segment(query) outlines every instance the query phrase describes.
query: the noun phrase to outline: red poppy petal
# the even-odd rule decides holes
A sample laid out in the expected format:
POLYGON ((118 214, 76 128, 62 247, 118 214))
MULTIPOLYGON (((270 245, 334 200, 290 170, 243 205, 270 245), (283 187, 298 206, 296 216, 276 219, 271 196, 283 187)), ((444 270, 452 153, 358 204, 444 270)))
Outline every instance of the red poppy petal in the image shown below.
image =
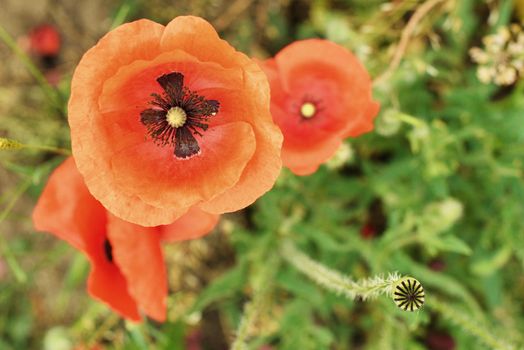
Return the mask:
POLYGON ((367 132, 372 131, 374 126, 373 121, 377 115, 380 109, 380 104, 376 102, 372 101, 367 107, 359 120, 349 123, 346 127, 343 137, 355 137, 367 132))
POLYGON ((160 235, 157 228, 146 228, 126 222, 110 214, 108 220, 108 237, 112 245, 112 250, 115 263, 119 266, 127 281, 129 293, 133 296, 140 309, 148 315, 158 321, 164 321, 166 317, 167 280, 162 251, 160 245, 160 235))
POLYGON ((91 196, 86 187, 80 174, 76 168, 73 158, 69 157, 51 175, 40 197, 33 213, 33 219, 34 225, 37 230, 47 231, 66 241, 86 255, 91 263, 92 268, 88 280, 88 290, 90 294, 127 318, 134 320, 139 320, 136 304, 127 291, 126 281, 116 266, 107 259, 104 253, 104 242, 106 238, 106 212, 102 205, 91 196))
POLYGON ((138 197, 120 192, 119 198, 114 198, 115 185, 110 176, 108 160, 100 156, 104 152, 99 136, 94 131, 91 117, 98 112, 93 108, 98 105, 98 98, 101 92, 104 81, 117 72, 119 68, 139 59, 147 60, 157 56, 159 52, 159 42, 165 27, 148 20, 140 20, 122 25, 102 38, 97 45, 92 48, 84 55, 75 72, 72 82, 71 96, 68 105, 73 154, 86 183, 96 198, 112 204, 111 208, 122 217, 133 216, 137 221, 152 222, 171 222, 180 214, 151 206, 142 202, 138 197))
MULTIPOLYGON (((264 73, 255 65, 251 65, 245 74, 250 78, 244 80, 244 94, 258 93, 258 98, 254 100, 246 96, 236 98, 241 104, 226 103, 219 113, 214 123, 219 123, 223 120, 228 120, 228 115, 235 115, 237 120, 243 120, 251 124, 256 138, 256 151, 244 170, 238 183, 226 192, 201 205, 202 209, 211 213, 221 213, 235 211, 250 205, 258 198, 273 187, 274 183, 280 172, 282 164, 280 154, 283 138, 281 131, 273 122, 269 109, 269 95, 261 93, 269 90, 267 80, 264 73)), ((227 101, 228 94, 222 91, 222 100, 227 101)), ((233 96, 237 95, 238 91, 228 91, 233 96)), ((208 97, 215 98, 211 92, 208 97)))
POLYGON ((312 173, 323 163, 336 153, 342 142, 337 138, 332 138, 323 143, 316 145, 316 147, 305 152, 301 149, 296 150, 296 149, 289 147, 284 147, 282 151, 282 158, 285 165, 294 173, 298 175, 307 175, 312 173))
POLYGON ((177 49, 189 52, 203 62, 209 61, 216 62, 226 68, 239 66, 239 59, 245 63, 251 61, 245 55, 237 51, 225 41, 220 39, 216 31, 211 24, 201 18, 192 16, 179 16, 172 20, 166 27, 161 40, 161 46, 163 51, 169 51, 177 49))
POLYGON ((103 256, 98 256, 95 258, 90 258, 92 265, 92 269, 88 278, 87 285, 88 291, 92 297, 104 303, 124 317, 137 322, 141 320, 135 300, 129 294, 127 282, 122 273, 115 264, 110 262, 103 256))
POLYGON ((134 193, 150 205, 161 207, 170 207, 187 208, 203 200, 208 200, 237 183, 246 165, 253 155, 256 146, 253 131, 249 124, 242 122, 237 122, 214 127, 207 130, 203 137, 198 139, 202 153, 189 159, 178 159, 173 156, 173 147, 159 147, 152 142, 139 144, 124 150, 113 157, 112 162, 112 168, 118 185, 128 193, 134 193), (135 159, 142 159, 136 163, 135 159))
POLYGON ((90 251, 90 242, 95 237, 102 241, 105 234, 105 209, 91 195, 88 191, 81 176, 77 170, 73 158, 69 157, 59 166, 55 170, 49 178, 33 212, 33 222, 36 230, 49 232, 66 241, 76 248, 86 253, 90 251))
POLYGON ((156 79, 166 73, 178 72, 184 75, 184 86, 204 96, 207 96, 201 93, 203 89, 213 88, 238 89, 242 85, 243 71, 237 67, 231 68, 225 68, 214 62, 202 62, 188 53, 180 50, 175 50, 161 54, 154 59, 149 61, 140 60, 120 69, 116 74, 105 82, 102 94, 99 101, 100 109, 103 112, 126 109, 133 105, 139 111, 148 108, 152 93, 160 93, 164 92, 156 79))
POLYGON ((178 219, 172 224, 161 227, 161 236, 163 241, 174 242, 199 238, 211 232, 218 222, 220 215, 209 214, 193 206, 188 212, 178 219))
POLYGON ((300 84, 299 80, 294 82, 293 78, 311 74, 329 73, 330 77, 334 77, 331 71, 340 71, 339 78, 341 79, 358 78, 358 83, 353 85, 350 92, 353 95, 362 89, 362 85, 370 84, 371 80, 365 68, 359 60, 350 52, 341 46, 327 40, 315 39, 309 39, 307 40, 297 41, 289 45, 274 56, 280 73, 284 78, 284 86, 288 86, 287 91, 291 91, 294 84, 300 84))

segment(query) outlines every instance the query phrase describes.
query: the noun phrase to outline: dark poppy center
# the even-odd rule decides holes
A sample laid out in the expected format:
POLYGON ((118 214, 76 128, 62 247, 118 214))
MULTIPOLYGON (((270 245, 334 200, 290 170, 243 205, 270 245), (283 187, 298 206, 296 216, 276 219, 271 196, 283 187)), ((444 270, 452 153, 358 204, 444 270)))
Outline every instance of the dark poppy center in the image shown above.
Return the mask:
POLYGON ((188 159, 200 153, 200 147, 195 135, 202 137, 208 127, 207 123, 210 117, 215 116, 218 112, 220 103, 215 100, 208 100, 185 87, 183 74, 175 72, 160 76, 156 80, 164 91, 161 95, 155 93, 151 95, 153 99, 150 103, 152 107, 142 111, 140 120, 146 127, 149 135, 159 146, 174 146, 174 154, 177 159, 188 159))
POLYGON ((105 238, 103 247, 105 256, 108 261, 111 262, 113 261, 113 257, 112 246, 108 239, 106 239, 105 238))

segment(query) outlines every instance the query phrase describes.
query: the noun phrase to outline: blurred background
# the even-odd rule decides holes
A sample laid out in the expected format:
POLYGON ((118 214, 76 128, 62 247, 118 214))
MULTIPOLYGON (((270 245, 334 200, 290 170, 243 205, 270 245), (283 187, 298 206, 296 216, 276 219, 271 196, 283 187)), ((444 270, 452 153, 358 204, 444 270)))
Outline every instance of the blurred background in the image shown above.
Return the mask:
POLYGON ((169 321, 161 325, 149 320, 139 325, 125 322, 102 305, 90 299, 85 290, 88 262, 80 253, 50 235, 34 232, 29 216, 50 171, 64 159, 55 153, 25 149, 16 151, 0 150, 0 349, 189 349, 228 349, 242 314, 242 305, 252 297, 252 286, 267 258, 262 248, 278 244, 278 232, 285 231, 305 253, 330 267, 357 278, 395 271, 417 277, 426 288, 426 307, 412 315, 401 311, 386 297, 370 302, 352 301, 325 291, 281 261, 276 269, 267 304, 250 333, 250 349, 471 349, 500 348, 481 335, 489 333, 512 344, 524 344, 524 85, 521 77, 524 72, 524 0, 435 0, 426 14, 420 11, 425 1, 339 0, 207 0, 185 1, 151 0, 34 0, 30 1, 0 0, 0 135, 29 144, 70 148, 66 106, 72 73, 82 54, 107 32, 122 23, 143 17, 165 24, 177 15, 190 14, 205 17, 235 48, 259 59, 271 56, 296 39, 319 37, 334 41, 354 51, 376 80, 374 96, 382 105, 373 133, 349 140, 331 161, 312 176, 300 178, 285 170, 274 189, 246 210, 224 216, 215 232, 204 239, 164 247, 170 273, 169 321), (431 306, 431 297, 443 299, 456 313, 452 314, 431 306), (409 38, 401 52, 398 44, 402 36, 409 38), (414 27, 409 25, 417 11, 421 16, 414 27), (399 66, 391 64, 399 53, 399 66))

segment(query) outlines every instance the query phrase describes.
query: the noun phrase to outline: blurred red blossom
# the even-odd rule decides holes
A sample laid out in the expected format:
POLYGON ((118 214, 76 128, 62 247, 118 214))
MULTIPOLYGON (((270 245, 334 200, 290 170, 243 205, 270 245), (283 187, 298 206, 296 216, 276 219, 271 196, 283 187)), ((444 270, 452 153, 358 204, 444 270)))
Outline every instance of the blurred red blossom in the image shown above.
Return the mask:
POLYGON ((29 47, 32 52, 37 55, 42 56, 55 56, 59 53, 61 46, 61 38, 59 33, 55 26, 48 24, 43 24, 33 28, 29 33, 29 47))

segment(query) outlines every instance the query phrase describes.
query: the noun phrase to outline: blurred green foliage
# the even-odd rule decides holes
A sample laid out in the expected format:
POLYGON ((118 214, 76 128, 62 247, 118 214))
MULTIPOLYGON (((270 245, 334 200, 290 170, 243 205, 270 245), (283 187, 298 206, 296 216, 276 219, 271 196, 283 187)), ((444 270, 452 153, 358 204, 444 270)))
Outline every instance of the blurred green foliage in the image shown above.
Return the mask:
MULTIPOLYGON (((375 132, 347 141, 352 151, 338 168, 324 166, 312 176, 296 177, 284 170, 274 189, 244 211, 224 218, 216 233, 204 240, 166 248, 166 254, 180 250, 194 257, 195 262, 170 261, 171 283, 197 278, 202 281, 198 288, 185 288, 183 282, 170 294, 170 320, 162 325, 149 321, 139 325, 125 323, 101 305, 87 298, 84 287, 88 266, 86 260, 60 241, 32 232, 28 215, 48 173, 62 158, 40 153, 2 153, 3 176, 0 202, 2 210, 0 273, 0 349, 71 349, 75 346, 99 344, 109 349, 224 349, 229 344, 242 317, 243 303, 252 299, 269 260, 277 256, 282 238, 293 240, 302 251, 329 267, 358 279, 394 271, 416 277, 426 288, 426 306, 417 313, 404 313, 385 297, 367 302, 348 300, 321 289, 284 262, 279 262, 270 280, 263 309, 250 332, 250 349, 337 349, 483 349, 487 344, 453 317, 446 317, 431 302, 435 297, 465 317, 475 321, 495 337, 523 347, 524 320, 524 84, 521 80, 508 87, 480 84, 467 50, 480 45, 482 37, 505 25, 522 22, 517 13, 521 3, 503 0, 446 0, 422 19, 401 63, 388 80, 375 86, 374 95, 382 103, 375 132), (23 192, 33 199, 13 207, 23 192)), ((355 52, 375 77, 385 70, 407 21, 422 2, 413 0, 392 2, 355 0, 220 1, 202 0, 174 4, 164 0, 132 0, 113 6, 108 24, 145 17, 165 23, 177 15, 190 13, 208 18, 236 48, 257 57, 270 56, 295 39, 320 36, 341 44, 355 52)), ((2 115, 1 133, 19 140, 66 147, 69 138, 62 107, 57 110, 36 84, 27 88, 21 107, 11 109, 10 119, 2 115), (38 123, 30 115, 38 111, 38 123)), ((59 96, 66 96, 71 72, 65 70, 59 96)), ((77 48, 78 58, 87 47, 77 48)), ((7 85, 1 91, 15 90, 7 85)))

